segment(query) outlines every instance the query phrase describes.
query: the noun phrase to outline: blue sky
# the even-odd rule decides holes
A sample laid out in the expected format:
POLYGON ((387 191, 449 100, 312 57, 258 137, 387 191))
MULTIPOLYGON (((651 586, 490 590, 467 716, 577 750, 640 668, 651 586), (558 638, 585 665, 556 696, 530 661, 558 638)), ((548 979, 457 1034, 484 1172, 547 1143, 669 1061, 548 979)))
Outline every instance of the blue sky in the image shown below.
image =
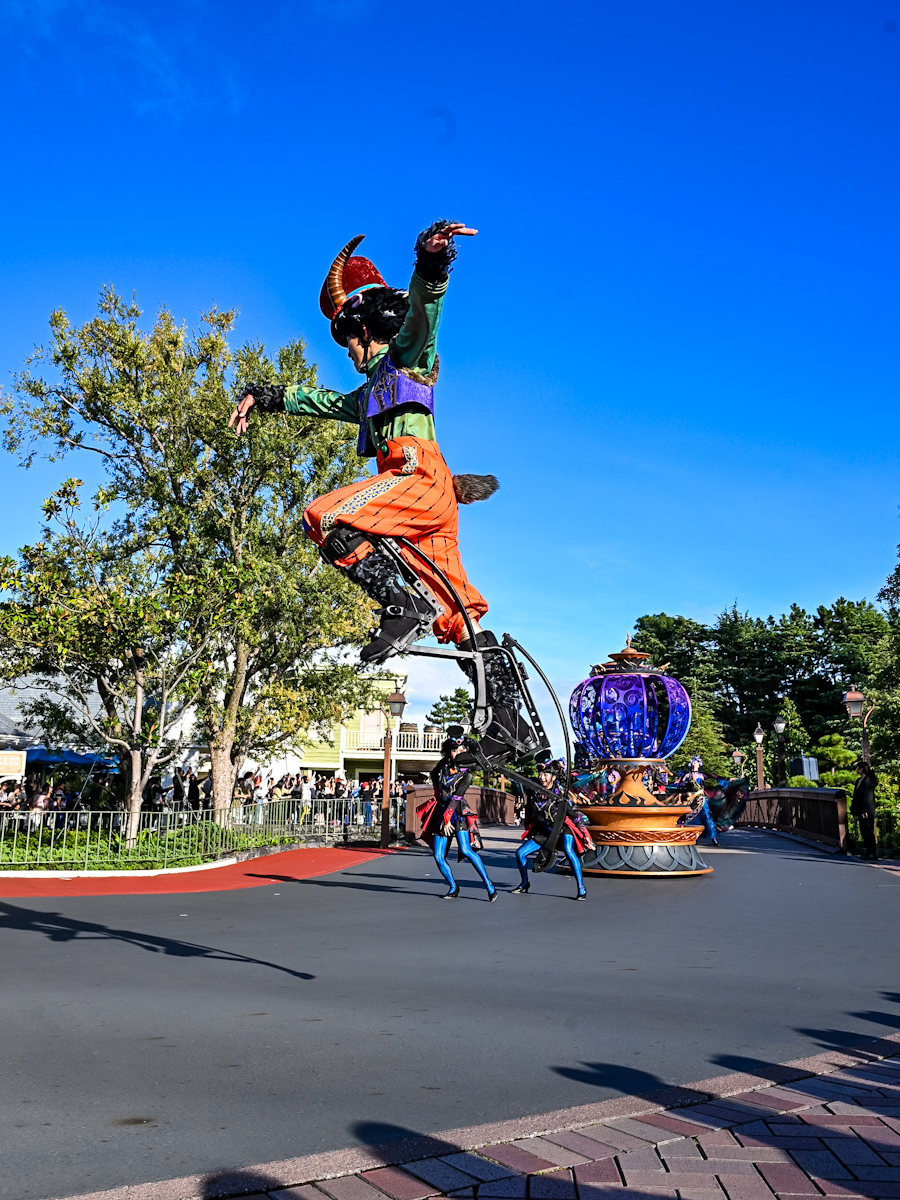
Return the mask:
MULTIPOLYGON (((301 333, 329 386, 352 388, 356 380, 317 309, 317 292, 331 256, 355 232, 390 282, 405 284, 416 232, 440 215, 466 220, 481 232, 461 249, 442 325, 437 434, 453 470, 495 472, 501 492, 462 513, 462 550, 471 576, 492 603, 492 627, 518 635, 566 690, 646 612, 667 610, 707 620, 733 602, 757 615, 875 594, 895 561, 898 526, 898 250, 900 246, 900 4, 898 0, 593 3, 462 3, 446 6, 354 0, 264 3, 55 0, 0 1, 5 74, 0 380, 6 383, 44 333, 53 306, 86 320, 105 281, 191 323, 210 304, 241 307, 238 335, 275 345, 301 333)), ((5 552, 34 536, 39 503, 66 467, 36 466, 27 474, 5 461, 5 552)))

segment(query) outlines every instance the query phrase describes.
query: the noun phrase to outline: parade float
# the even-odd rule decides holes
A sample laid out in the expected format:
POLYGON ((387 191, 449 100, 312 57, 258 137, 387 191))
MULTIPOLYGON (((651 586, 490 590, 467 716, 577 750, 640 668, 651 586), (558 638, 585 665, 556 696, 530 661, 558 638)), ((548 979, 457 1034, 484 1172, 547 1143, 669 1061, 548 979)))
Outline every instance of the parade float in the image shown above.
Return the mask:
POLYGON ((615 768, 620 777, 611 795, 592 795, 581 810, 586 814, 596 849, 584 855, 583 871, 596 875, 663 877, 708 874, 713 870, 704 862, 695 844, 702 828, 677 823, 693 811, 681 795, 652 794, 643 778, 662 766, 684 741, 691 723, 691 702, 685 687, 662 667, 651 666, 650 656, 631 647, 629 637, 626 647, 601 665, 593 667, 590 677, 574 688, 570 703, 570 718, 575 735, 590 756, 593 773, 615 768))

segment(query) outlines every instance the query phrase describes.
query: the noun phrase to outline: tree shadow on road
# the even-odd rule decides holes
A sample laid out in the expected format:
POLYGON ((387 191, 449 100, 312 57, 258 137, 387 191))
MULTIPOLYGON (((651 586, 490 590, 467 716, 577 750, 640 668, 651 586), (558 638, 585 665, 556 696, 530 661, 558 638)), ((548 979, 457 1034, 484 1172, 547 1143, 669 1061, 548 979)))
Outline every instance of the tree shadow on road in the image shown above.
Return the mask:
POLYGON ((203 958, 211 960, 263 966, 303 980, 312 980, 316 975, 297 971, 269 961, 180 939, 159 936, 72 918, 56 913, 32 910, 0 901, 0 928, 40 934, 53 942, 89 941, 106 940, 124 942, 144 951, 185 958, 203 958))
POLYGON ((761 1081, 778 1084, 795 1081, 800 1073, 795 1069, 761 1059, 731 1054, 712 1055, 709 1061, 715 1065, 726 1067, 731 1071, 756 1077, 761 1081))
POLYGON ((206 1200, 215 1200, 220 1197, 247 1196, 251 1193, 263 1193, 288 1186, 284 1179, 278 1179, 261 1168, 243 1168, 227 1169, 210 1173, 204 1177, 202 1185, 202 1197, 206 1200))
POLYGON ((387 1166, 416 1159, 459 1153, 462 1147, 456 1142, 391 1123, 374 1120, 361 1120, 352 1124, 349 1129, 353 1136, 375 1155, 387 1166))
MULTIPOLYGON (((465 1174, 470 1163, 477 1161, 471 1147, 437 1135, 422 1134, 405 1127, 377 1121, 360 1121, 351 1126, 351 1132, 386 1166, 401 1165, 409 1172, 417 1174, 428 1183, 430 1179, 447 1188, 447 1168, 439 1163, 440 1173, 434 1174, 423 1159, 459 1156, 451 1159, 449 1164, 465 1174)), ((575 1194, 570 1170, 561 1167, 544 1174, 528 1175, 492 1164, 503 1175, 488 1182, 472 1177, 469 1185, 474 1200, 525 1200, 526 1196, 564 1199, 575 1194)), ((659 1193, 632 1187, 627 1190, 628 1200, 659 1200, 659 1193)), ((580 1191, 582 1197, 594 1189, 589 1186, 580 1191)), ((480 1154, 489 1156, 490 1151, 480 1150, 480 1154)), ((450 1195, 471 1194, 457 1191, 450 1195)), ((459 1188, 464 1187, 462 1178, 458 1183, 459 1188)))
MULTIPOLYGON (((876 1033, 867 1039, 857 1031, 807 1028, 798 1027, 796 1031, 807 1037, 815 1039, 823 1050, 844 1051, 850 1048, 863 1050, 870 1045, 874 1056, 879 1054, 878 1046, 881 1041, 876 1033)), ((883 1012, 875 1010, 846 1013, 849 1017, 881 1026, 892 1031, 900 1030, 900 1013, 883 1012)), ((900 1005, 900 993, 887 990, 881 992, 881 998, 891 1003, 900 1005)), ((882 1046, 899 1048, 896 1042, 883 1041, 882 1046)))
POLYGON ((699 1102, 708 1099, 708 1093, 668 1084, 658 1076, 643 1070, 615 1063, 597 1062, 583 1062, 579 1067, 551 1067, 552 1071, 565 1078, 621 1094, 660 1102, 669 1105, 699 1102))

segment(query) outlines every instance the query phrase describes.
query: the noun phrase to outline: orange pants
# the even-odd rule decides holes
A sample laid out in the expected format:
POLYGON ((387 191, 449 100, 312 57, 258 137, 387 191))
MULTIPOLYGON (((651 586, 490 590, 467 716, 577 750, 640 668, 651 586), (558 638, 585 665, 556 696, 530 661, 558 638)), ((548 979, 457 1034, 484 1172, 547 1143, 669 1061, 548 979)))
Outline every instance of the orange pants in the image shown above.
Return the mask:
MULTIPOLYGON (((436 443, 412 437, 402 437, 389 441, 387 456, 377 455, 378 474, 318 498, 305 511, 305 521, 311 537, 320 546, 336 525, 345 525, 364 533, 404 537, 414 544, 446 574, 471 617, 478 619, 488 611, 487 601, 469 583, 458 551, 458 507, 451 474, 436 443)), ((440 642, 466 640, 467 632, 463 617, 446 587, 428 567, 408 551, 403 551, 404 557, 434 593, 446 611, 434 624, 434 631, 440 642)), ((339 563, 346 567, 370 554, 370 546, 366 543, 339 563)))

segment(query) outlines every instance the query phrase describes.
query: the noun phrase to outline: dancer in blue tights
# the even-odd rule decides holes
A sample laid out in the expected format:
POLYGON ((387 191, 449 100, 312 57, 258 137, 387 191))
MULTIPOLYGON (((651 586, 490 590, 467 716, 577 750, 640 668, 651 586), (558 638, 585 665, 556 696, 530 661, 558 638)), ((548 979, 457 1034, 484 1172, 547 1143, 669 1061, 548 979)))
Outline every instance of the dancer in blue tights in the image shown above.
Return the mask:
POLYGON ((562 768, 559 763, 548 763, 541 768, 537 779, 543 788, 557 793, 559 798, 556 802, 542 797, 534 798, 530 796, 526 807, 524 841, 515 853, 521 876, 521 884, 512 890, 513 894, 527 894, 530 888, 528 876, 528 857, 541 849, 551 832, 558 803, 566 804, 567 810, 560 839, 560 846, 571 867, 577 883, 577 901, 586 900, 581 861, 583 855, 593 844, 583 817, 564 794, 560 779, 562 768))
POLYGON ((462 726, 449 726, 447 739, 442 746, 442 758, 430 774, 435 790, 434 799, 425 803, 417 810, 422 820, 422 837, 431 844, 437 866, 450 888, 443 899, 456 899, 459 895, 459 888, 447 859, 447 852, 451 839, 455 835, 460 859, 465 859, 474 867, 486 887, 489 902, 496 900, 497 892, 477 851, 480 846, 476 815, 465 801, 465 791, 471 784, 474 761, 465 746, 462 726))

